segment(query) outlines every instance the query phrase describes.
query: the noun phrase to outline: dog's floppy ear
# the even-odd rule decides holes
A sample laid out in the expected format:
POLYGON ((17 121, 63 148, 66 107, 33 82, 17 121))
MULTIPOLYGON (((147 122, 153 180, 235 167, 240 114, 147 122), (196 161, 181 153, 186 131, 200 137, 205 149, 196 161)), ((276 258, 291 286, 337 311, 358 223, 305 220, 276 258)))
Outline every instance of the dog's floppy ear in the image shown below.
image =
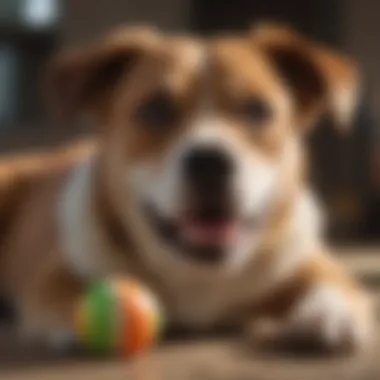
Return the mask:
POLYGON ((65 122, 72 121, 82 113, 91 110, 105 93, 113 88, 116 82, 125 71, 131 68, 138 58, 146 51, 154 46, 158 37, 155 31, 149 28, 142 27, 140 28, 124 28, 120 29, 91 46, 74 51, 64 52, 55 58, 48 69, 46 80, 46 91, 48 106, 57 120, 65 122))
POLYGON ((345 129, 351 123, 355 113, 359 95, 359 73, 355 63, 347 58, 303 37, 286 25, 277 25, 266 23, 252 29, 251 34, 254 40, 265 52, 289 87, 297 103, 297 110, 301 125, 310 125, 324 112, 328 112, 340 128, 345 129))

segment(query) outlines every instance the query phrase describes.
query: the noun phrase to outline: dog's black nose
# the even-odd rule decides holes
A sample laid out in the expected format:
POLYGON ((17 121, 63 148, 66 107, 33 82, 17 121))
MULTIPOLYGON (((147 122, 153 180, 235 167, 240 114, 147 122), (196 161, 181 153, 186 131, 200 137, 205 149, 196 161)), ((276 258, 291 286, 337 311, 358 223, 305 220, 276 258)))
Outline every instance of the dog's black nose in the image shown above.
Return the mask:
POLYGON ((220 189, 225 186, 233 170, 233 163, 232 158, 227 152, 220 148, 216 147, 197 147, 188 152, 184 159, 184 174, 186 179, 190 185, 199 189, 211 190, 211 191, 220 189))

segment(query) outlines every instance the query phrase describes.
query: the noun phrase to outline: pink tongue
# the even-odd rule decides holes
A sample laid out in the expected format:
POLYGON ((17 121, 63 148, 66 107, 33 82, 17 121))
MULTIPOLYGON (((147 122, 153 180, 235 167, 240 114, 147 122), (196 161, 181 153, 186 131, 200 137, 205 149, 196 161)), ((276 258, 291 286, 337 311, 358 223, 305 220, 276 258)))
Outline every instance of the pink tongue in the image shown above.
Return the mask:
POLYGON ((236 238, 237 233, 237 229, 235 223, 222 222, 220 223, 188 223, 183 226, 183 237, 189 241, 201 244, 230 243, 236 238))

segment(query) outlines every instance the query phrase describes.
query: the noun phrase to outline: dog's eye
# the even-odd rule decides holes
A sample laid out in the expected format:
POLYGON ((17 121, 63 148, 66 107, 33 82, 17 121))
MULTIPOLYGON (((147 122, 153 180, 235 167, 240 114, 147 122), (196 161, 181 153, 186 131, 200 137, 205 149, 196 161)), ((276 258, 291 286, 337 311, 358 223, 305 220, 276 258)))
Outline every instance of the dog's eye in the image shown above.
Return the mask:
POLYGON ((260 125, 264 123, 270 119, 271 115, 271 109, 268 103, 263 100, 259 98, 250 98, 242 103, 239 110, 241 116, 249 122, 256 123, 254 124, 260 125))
POLYGON ((138 108, 137 115, 138 120, 145 126, 152 131, 159 131, 165 128, 171 127, 178 121, 179 115, 179 110, 177 105, 172 97, 167 93, 162 91, 152 96, 147 100, 138 108))

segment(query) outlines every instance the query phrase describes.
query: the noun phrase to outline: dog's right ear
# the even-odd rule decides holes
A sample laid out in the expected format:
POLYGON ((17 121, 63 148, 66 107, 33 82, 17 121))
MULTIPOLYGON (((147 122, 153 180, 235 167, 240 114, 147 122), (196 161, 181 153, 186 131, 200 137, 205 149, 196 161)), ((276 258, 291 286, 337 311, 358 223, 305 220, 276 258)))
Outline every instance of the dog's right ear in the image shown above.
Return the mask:
POLYGON ((157 46, 158 36, 156 32, 149 28, 122 28, 99 42, 87 48, 61 54, 53 61, 48 69, 45 92, 47 96, 48 107, 57 121, 66 123, 75 120, 83 113, 91 110, 107 92, 112 90, 120 77, 136 63, 143 53, 157 46))
POLYGON ((346 131, 354 119, 359 100, 361 83, 358 67, 351 59, 303 36, 288 26, 268 23, 264 23, 254 28, 251 32, 251 38, 260 46, 284 80, 295 100, 299 124, 306 130, 324 113, 330 114, 339 130, 346 131))

